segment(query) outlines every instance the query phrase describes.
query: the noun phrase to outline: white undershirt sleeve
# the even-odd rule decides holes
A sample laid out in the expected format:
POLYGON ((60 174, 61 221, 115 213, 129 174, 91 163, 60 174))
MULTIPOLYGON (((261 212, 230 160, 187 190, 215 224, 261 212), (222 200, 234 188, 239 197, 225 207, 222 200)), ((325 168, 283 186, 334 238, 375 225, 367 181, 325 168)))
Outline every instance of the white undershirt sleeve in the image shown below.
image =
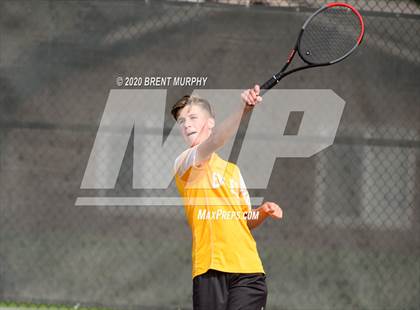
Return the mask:
POLYGON ((189 167, 194 166, 196 158, 197 149, 197 145, 193 147, 186 150, 177 157, 174 164, 174 174, 178 173, 179 176, 181 176, 187 171, 189 167))

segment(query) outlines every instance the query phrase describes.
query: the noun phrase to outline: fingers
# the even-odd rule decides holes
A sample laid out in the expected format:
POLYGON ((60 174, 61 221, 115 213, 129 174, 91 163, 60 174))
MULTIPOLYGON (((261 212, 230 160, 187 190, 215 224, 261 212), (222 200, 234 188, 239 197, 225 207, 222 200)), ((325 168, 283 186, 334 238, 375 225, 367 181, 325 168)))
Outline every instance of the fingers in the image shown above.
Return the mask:
POLYGON ((257 95, 259 95, 260 89, 260 87, 257 83, 254 87, 254 90, 257 95))
POLYGON ((270 216, 277 219, 281 219, 283 216, 283 212, 282 210, 276 203, 272 202, 265 202, 264 205, 264 212, 270 216))
POLYGON ((257 98, 257 96, 254 90, 250 90, 249 93, 250 96, 252 100, 256 100, 257 98))
POLYGON ((253 92, 255 95, 255 99, 260 102, 262 101, 262 97, 258 94, 260 94, 260 87, 257 83, 254 87, 253 92))
POLYGON ((255 106, 256 102, 251 93, 250 94, 250 90, 246 90, 241 94, 241 98, 244 104, 248 106, 255 106))
POLYGON ((275 212, 276 208, 277 205, 271 202, 266 202, 262 205, 264 205, 264 211, 267 213, 271 213, 275 212))
POLYGON ((259 96, 260 92, 260 88, 258 84, 256 84, 253 89, 249 89, 245 91, 241 94, 241 98, 244 103, 249 106, 254 106, 258 103, 262 102, 262 98, 263 97, 259 96))

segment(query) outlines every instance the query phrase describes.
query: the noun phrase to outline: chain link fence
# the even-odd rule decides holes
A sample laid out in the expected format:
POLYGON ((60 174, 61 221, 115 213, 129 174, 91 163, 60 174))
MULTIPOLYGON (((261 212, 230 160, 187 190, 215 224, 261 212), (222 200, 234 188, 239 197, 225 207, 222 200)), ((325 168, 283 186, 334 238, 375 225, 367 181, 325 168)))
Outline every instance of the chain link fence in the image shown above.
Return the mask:
MULTIPOLYGON (((326 1, 285 0, 145 1, 0 1, 0 306, 9 302, 123 309, 192 309, 191 237, 182 206, 76 206, 77 197, 173 197, 178 195, 173 182, 167 189, 133 188, 134 136, 129 139, 115 188, 81 189, 81 184, 110 90, 116 88, 117 77, 176 76, 206 76, 208 89, 240 89, 266 80, 287 55, 305 18, 326 1)), ((365 41, 354 56, 337 65, 292 75, 280 83, 282 89, 331 89, 347 101, 334 144, 311 158, 277 158, 266 190, 249 188, 250 195, 278 202, 286 215, 281 222, 269 220, 253 232, 267 276, 269 309, 420 309, 420 35, 420 7, 417 1, 348 1, 362 11, 366 25, 365 41)), ((163 122, 150 118, 144 138, 167 137, 174 126, 169 109, 181 95, 192 92, 194 87, 167 87, 167 94, 163 122)), ((173 149, 157 155, 145 147, 146 156, 155 160, 154 168, 169 165, 173 149)), ((107 172, 98 169, 98 178, 107 172)), ((142 171, 146 178, 151 171, 142 171)))

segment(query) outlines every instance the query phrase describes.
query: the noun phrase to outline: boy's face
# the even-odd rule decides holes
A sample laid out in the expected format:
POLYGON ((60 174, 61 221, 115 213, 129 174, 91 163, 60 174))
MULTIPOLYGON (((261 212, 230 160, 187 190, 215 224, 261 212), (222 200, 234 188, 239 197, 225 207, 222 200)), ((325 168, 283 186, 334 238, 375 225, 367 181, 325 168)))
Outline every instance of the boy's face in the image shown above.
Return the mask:
POLYGON ((187 144, 192 147, 199 144, 208 138, 214 125, 214 120, 209 114, 206 110, 197 105, 191 104, 193 105, 186 105, 180 112, 177 120, 177 124, 179 125, 181 132, 187 144))

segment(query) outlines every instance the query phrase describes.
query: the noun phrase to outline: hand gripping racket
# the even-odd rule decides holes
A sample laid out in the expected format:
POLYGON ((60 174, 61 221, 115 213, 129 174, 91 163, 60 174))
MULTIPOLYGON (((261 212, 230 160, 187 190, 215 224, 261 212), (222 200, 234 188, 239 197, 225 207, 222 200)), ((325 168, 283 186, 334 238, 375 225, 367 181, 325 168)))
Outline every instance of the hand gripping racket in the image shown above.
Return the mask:
POLYGON ((287 60, 280 72, 274 75, 261 86, 260 96, 277 84, 284 77, 292 73, 302 70, 315 67, 331 65, 341 61, 347 57, 361 44, 364 34, 364 24, 362 16, 353 6, 343 3, 329 3, 320 8, 308 18, 301 28, 295 47, 291 51, 287 60), (297 52, 306 65, 286 71, 297 52))

